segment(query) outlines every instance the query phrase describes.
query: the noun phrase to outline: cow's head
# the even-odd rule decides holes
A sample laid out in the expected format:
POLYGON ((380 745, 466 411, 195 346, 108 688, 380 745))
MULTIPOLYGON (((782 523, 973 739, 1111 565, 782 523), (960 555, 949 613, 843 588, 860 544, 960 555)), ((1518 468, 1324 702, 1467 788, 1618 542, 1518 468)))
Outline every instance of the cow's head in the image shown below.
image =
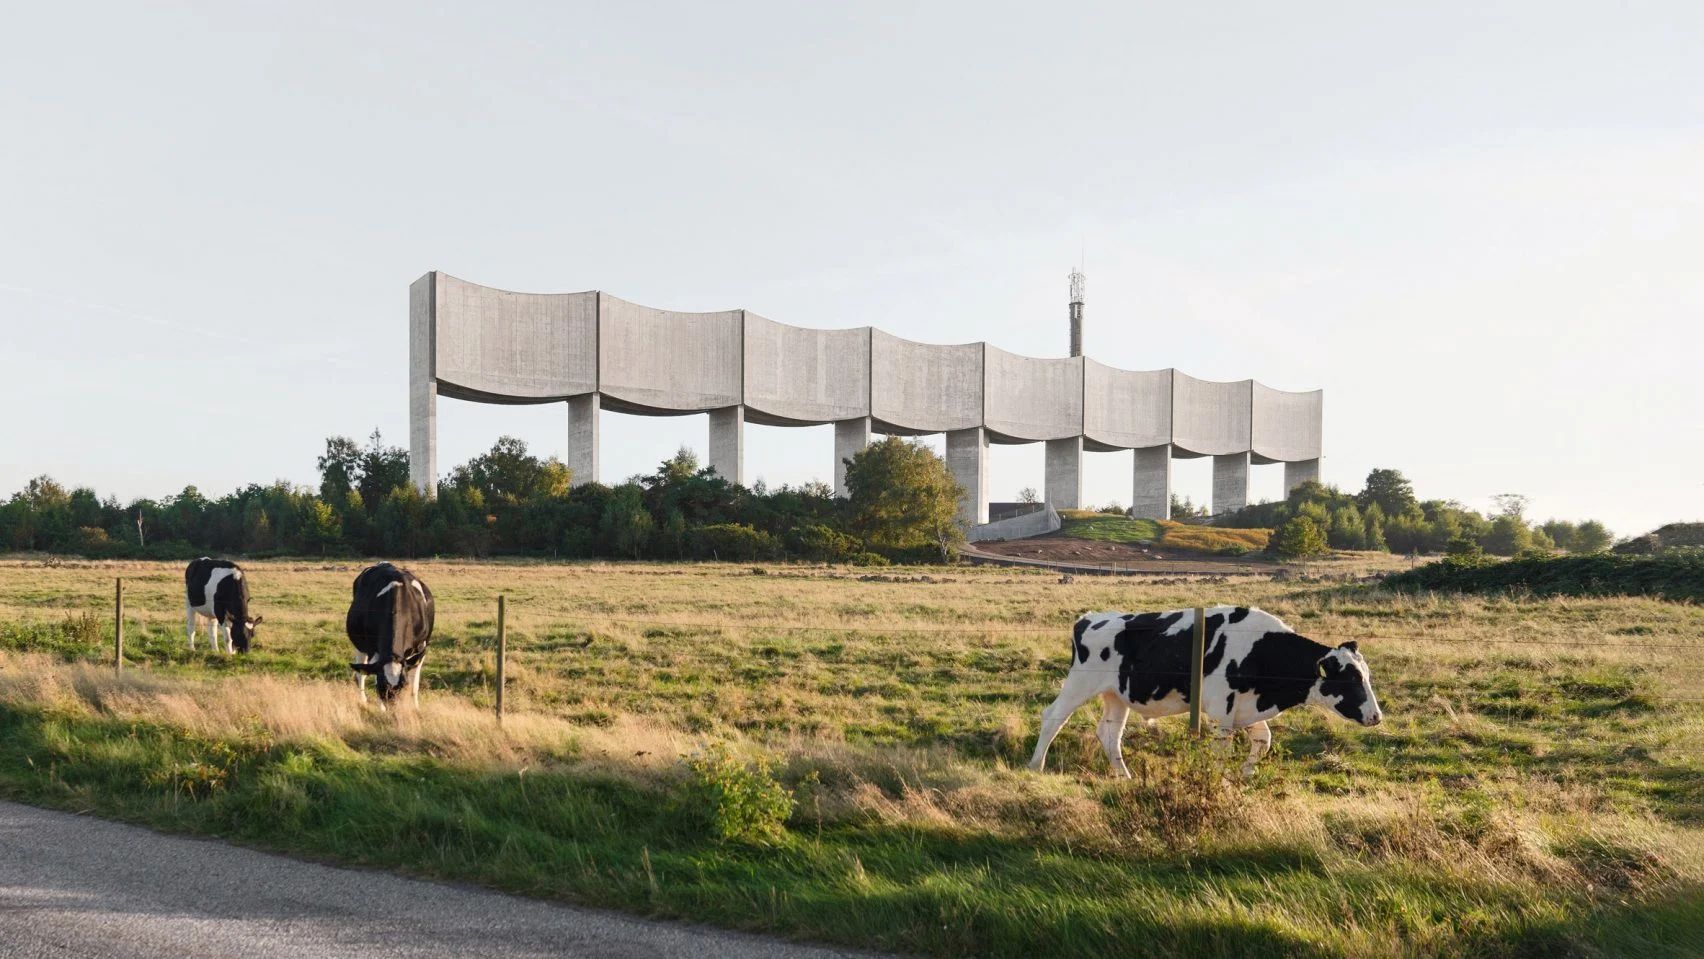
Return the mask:
POLYGON ((1382 722, 1382 712, 1372 687, 1370 672, 1354 641, 1348 641, 1332 650, 1317 661, 1318 678, 1313 691, 1317 702, 1345 718, 1366 726, 1373 726, 1382 722))
POLYGON ((229 622, 229 628, 232 645, 237 652, 242 653, 249 652, 256 633, 256 628, 263 620, 263 616, 255 616, 251 618, 232 618, 229 622))
POLYGON ((389 653, 376 661, 350 664, 354 671, 373 676, 380 702, 389 702, 395 698, 405 682, 408 671, 417 668, 424 655, 424 648, 399 656, 389 653))

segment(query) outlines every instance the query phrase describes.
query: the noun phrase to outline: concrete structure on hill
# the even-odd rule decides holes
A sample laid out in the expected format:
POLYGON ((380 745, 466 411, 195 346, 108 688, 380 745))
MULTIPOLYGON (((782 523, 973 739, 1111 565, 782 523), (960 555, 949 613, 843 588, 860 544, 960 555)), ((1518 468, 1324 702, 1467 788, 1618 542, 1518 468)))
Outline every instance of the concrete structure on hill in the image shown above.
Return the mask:
MULTIPOLYGON (((1217 514, 1247 505, 1250 465, 1283 462, 1287 489, 1319 475, 1323 393, 1277 391, 1250 380, 1211 383, 1174 370, 1126 371, 1083 357, 1031 358, 981 343, 938 345, 910 341, 870 327, 825 331, 788 326, 743 310, 691 313, 653 309, 598 292, 539 294, 507 292, 431 271, 410 286, 410 432, 412 480, 430 495, 436 483, 436 403, 439 396, 498 404, 566 403, 568 464, 576 484, 597 481, 601 411, 664 416, 709 414, 708 464, 733 482, 745 483, 744 423, 787 426, 834 424, 834 487, 845 495, 845 460, 879 434, 908 436, 945 433, 948 465, 966 492, 959 517, 969 526, 987 522, 989 444, 1046 443, 1045 500, 1056 509, 1081 508, 1083 453, 1134 449, 1133 516, 1169 518, 1172 458, 1213 457, 1212 510, 1217 514)), ((1075 274, 1070 312, 1073 350, 1081 348, 1082 279, 1075 274)))

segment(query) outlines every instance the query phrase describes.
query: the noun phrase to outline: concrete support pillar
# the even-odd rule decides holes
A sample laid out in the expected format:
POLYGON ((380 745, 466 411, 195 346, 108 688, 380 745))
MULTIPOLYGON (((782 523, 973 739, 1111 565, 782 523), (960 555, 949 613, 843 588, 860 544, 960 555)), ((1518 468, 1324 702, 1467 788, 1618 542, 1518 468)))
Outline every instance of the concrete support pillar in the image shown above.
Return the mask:
POLYGON ((834 426, 834 491, 836 496, 844 498, 849 495, 846 479, 846 461, 869 445, 872 437, 872 421, 869 416, 854 419, 835 421, 834 426))
POLYGON ((1083 438, 1079 436, 1063 439, 1046 441, 1044 482, 1045 500, 1057 510, 1083 508, 1082 479, 1083 438))
POLYGON ((436 447, 436 410, 437 388, 434 360, 434 323, 435 273, 428 273, 411 284, 409 311, 409 391, 410 481, 427 497, 435 497, 437 476, 436 447))
POLYGON ((1170 520, 1172 476, 1171 445, 1134 449, 1133 488, 1131 514, 1135 519, 1170 520))
POLYGON ((567 401, 568 413, 567 464, 571 472, 571 485, 576 487, 599 481, 599 428, 601 397, 596 392, 584 395, 572 397, 567 401))
POLYGON ((1213 456, 1213 479, 1211 511, 1214 516, 1243 509, 1248 503, 1250 456, 1248 452, 1213 456))
POLYGON ((744 411, 743 404, 709 411, 709 466, 713 467, 721 477, 737 485, 746 485, 743 469, 744 411))
POLYGON ((947 464, 955 480, 965 491, 960 503, 958 518, 962 526, 979 525, 988 522, 987 467, 988 440, 984 427, 974 427, 967 429, 946 432, 947 464))
POLYGON ((1316 458, 1309 460, 1285 463, 1284 467, 1286 492, 1292 491, 1305 482, 1318 482, 1320 477, 1320 460, 1316 458))

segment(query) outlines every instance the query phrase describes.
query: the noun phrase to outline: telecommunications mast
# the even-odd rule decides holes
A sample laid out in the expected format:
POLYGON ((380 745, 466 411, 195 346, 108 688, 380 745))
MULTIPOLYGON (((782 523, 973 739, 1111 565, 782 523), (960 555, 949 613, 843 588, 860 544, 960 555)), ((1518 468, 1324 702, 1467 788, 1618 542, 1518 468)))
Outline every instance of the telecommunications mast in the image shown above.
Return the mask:
POLYGON ((1074 269, 1069 276, 1070 288, 1069 315, 1070 329, 1070 356, 1074 357, 1083 355, 1083 327, 1085 275, 1079 270, 1074 269))

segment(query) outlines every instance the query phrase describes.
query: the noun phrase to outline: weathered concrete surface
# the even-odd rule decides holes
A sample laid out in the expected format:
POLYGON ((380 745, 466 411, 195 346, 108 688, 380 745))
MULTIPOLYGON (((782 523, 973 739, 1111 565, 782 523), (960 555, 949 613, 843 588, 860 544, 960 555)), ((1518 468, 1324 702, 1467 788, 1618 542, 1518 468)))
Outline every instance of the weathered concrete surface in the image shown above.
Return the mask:
POLYGON ((719 475, 730 482, 741 485, 745 484, 743 452, 744 442, 744 408, 739 405, 711 411, 709 415, 709 434, 708 438, 709 460, 708 465, 714 468, 719 475))
POLYGON ((990 442, 1036 441, 1080 437, 1083 432, 1083 359, 1079 357, 1056 359, 1029 358, 985 345, 982 383, 983 423, 990 432, 990 442))
POLYGON ((410 285, 409 372, 410 447, 410 479, 414 486, 428 496, 435 495, 437 471, 436 454, 436 413, 437 383, 434 370, 433 321, 436 273, 427 273, 410 285))
POLYGON ((1136 519, 1170 520, 1172 473, 1172 451, 1169 445, 1135 449, 1134 454, 1133 485, 1131 515, 1136 519))
POLYGON ((742 310, 696 313, 656 310, 600 293, 598 347, 599 388, 611 410, 619 404, 624 412, 669 414, 708 411, 742 404, 742 310))
POLYGON ((611 957, 615 959, 784 959, 828 959, 854 953, 505 895, 478 888, 411 879, 378 871, 333 868, 210 841, 163 835, 142 828, 0 802, 0 954, 9 959, 511 959, 611 957))
POLYGON ((979 542, 1020 539, 1043 535, 1056 531, 1062 527, 1062 521, 1056 509, 1050 504, 1045 504, 1042 509, 1029 513, 971 527, 966 534, 967 542, 979 542))
POLYGON ((1248 503, 1250 456, 1246 451, 1223 455, 1215 455, 1213 459, 1213 476, 1211 513, 1217 515, 1243 509, 1248 503))
POLYGON ((749 420, 776 425, 812 425, 870 415, 870 328, 819 330, 789 326, 746 312, 744 330, 744 400, 749 420))
POLYGON ((982 369, 983 343, 944 345, 918 343, 875 330, 871 337, 871 414, 878 422, 878 430, 887 434, 912 435, 938 433, 981 427, 983 423, 982 369))
POLYGON ((1318 482, 1320 478, 1320 462, 1317 458, 1298 462, 1289 462, 1285 464, 1285 488, 1287 492, 1293 490, 1305 482, 1318 482))
POLYGON ((1084 407, 1084 433, 1088 448, 1100 451, 1154 447, 1172 442, 1173 370, 1141 371, 1118 370, 1087 358, 1085 366, 1084 407))
POLYGON ((1252 384, 1251 450, 1257 462, 1289 462, 1315 460, 1321 455, 1323 407, 1323 391, 1291 392, 1276 390, 1256 382, 1252 384))
POLYGON ((946 459, 950 472, 966 492, 961 500, 958 519, 966 528, 986 523, 988 514, 987 473, 988 441, 986 431, 979 426, 967 429, 950 431, 946 434, 946 459))
POLYGON ((599 432, 601 412, 601 396, 595 392, 571 398, 567 401, 568 411, 567 464, 571 472, 571 485, 578 486, 599 481, 599 432))
POLYGON ((598 390, 598 294, 594 292, 558 294, 517 293, 474 284, 437 272, 435 309, 435 374, 446 394, 467 393, 509 401, 552 401, 598 390))
POLYGON ((1252 381, 1216 382, 1196 379, 1180 372, 1173 371, 1173 425, 1171 441, 1176 455, 1187 453, 1196 456, 1229 454, 1248 450, 1250 446, 1252 399, 1252 381))
POLYGON ((1073 509, 1082 508, 1083 468, 1083 440, 1080 435, 1067 438, 1046 441, 1044 468, 1045 501, 1056 509, 1073 509))
POLYGON ((871 444, 872 432, 872 422, 869 416, 835 422, 834 455, 834 488, 836 496, 845 497, 850 494, 846 481, 846 462, 871 444))

